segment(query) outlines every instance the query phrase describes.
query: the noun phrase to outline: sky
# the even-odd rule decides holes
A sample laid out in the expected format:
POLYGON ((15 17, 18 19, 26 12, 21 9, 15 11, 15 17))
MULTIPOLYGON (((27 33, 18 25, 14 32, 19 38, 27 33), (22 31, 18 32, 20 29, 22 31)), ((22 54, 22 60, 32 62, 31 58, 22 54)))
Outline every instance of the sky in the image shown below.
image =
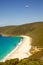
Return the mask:
POLYGON ((21 24, 34 22, 43 21, 43 0, 0 0, 0 26, 13 25, 21 25, 21 24))

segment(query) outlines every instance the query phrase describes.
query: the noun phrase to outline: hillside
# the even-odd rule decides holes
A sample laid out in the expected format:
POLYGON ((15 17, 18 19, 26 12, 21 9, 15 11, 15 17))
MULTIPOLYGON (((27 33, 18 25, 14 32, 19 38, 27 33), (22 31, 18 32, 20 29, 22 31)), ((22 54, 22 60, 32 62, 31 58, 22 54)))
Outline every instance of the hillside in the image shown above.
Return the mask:
POLYGON ((30 38, 34 39, 32 41, 32 45, 40 47, 43 47, 43 22, 38 22, 36 23, 26 24, 18 26, 12 26, 0 27, 0 34, 13 35, 27 35, 32 37, 30 38))
POLYGON ((35 22, 37 23, 32 23, 26 24, 15 26, 10 26, 0 27, 0 34, 7 35, 26 35, 31 37, 32 38, 32 42, 31 46, 32 44, 32 49, 30 51, 33 55, 28 58, 24 59, 20 61, 18 60, 20 59, 9 60, 11 61, 6 61, 6 63, 0 63, 0 65, 39 65, 43 65, 43 22, 35 22), (36 49, 37 49, 37 50, 36 51, 36 49), (14 64, 14 63, 15 63, 16 64, 14 64))

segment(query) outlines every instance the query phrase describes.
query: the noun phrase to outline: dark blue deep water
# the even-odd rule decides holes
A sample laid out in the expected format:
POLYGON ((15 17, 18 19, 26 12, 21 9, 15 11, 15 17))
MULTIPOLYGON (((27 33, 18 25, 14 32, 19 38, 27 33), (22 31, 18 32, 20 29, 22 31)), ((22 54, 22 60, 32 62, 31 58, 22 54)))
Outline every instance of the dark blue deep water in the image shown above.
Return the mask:
POLYGON ((15 48, 18 44, 22 38, 23 37, 15 36, 4 36, 0 35, 0 61, 2 59, 15 48))

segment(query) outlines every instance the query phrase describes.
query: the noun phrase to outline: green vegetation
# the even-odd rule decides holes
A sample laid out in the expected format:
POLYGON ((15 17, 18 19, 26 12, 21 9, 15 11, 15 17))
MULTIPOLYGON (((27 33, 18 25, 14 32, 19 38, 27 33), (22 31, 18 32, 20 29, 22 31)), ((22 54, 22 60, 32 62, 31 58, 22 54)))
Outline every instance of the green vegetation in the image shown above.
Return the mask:
POLYGON ((27 24, 16 26, 10 26, 0 27, 0 34, 13 35, 26 35, 31 36, 32 40, 33 38, 32 43, 33 46, 43 47, 43 22, 39 22, 35 23, 27 24))
POLYGON ((8 60, 5 62, 1 62, 0 65, 43 65, 43 57, 41 57, 43 50, 41 51, 36 53, 28 58, 26 58, 22 60, 19 61, 19 59, 14 59, 8 60))
POLYGON ((41 50, 36 52, 37 51, 35 50, 33 50, 31 48, 30 52, 32 50, 32 51, 36 51, 34 52, 36 53, 34 53, 28 58, 23 59, 19 61, 19 59, 12 59, 7 61, 3 63, 2 61, 0 64, 1 65, 43 65, 43 22, 35 22, 37 23, 24 24, 25 25, 14 26, 10 26, 0 27, 0 34, 1 34, 5 35, 3 34, 8 35, 26 35, 31 37, 32 39, 32 44, 31 44, 33 49, 33 46, 35 48, 36 46, 38 50, 38 48, 41 50))

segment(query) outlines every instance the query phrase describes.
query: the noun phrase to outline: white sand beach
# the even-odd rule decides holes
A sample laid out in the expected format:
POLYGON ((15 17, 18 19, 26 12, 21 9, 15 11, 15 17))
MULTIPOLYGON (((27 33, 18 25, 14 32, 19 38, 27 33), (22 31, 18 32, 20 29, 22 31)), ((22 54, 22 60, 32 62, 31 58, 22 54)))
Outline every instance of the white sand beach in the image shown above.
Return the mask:
POLYGON ((31 47, 31 41, 32 41, 31 37, 22 35, 20 36, 24 38, 24 39, 20 41, 20 42, 15 49, 12 50, 7 56, 3 58, 4 59, 0 61, 1 62, 6 62, 4 61, 8 60, 16 58, 19 58, 20 61, 21 59, 29 57, 31 55, 30 51, 31 47))

